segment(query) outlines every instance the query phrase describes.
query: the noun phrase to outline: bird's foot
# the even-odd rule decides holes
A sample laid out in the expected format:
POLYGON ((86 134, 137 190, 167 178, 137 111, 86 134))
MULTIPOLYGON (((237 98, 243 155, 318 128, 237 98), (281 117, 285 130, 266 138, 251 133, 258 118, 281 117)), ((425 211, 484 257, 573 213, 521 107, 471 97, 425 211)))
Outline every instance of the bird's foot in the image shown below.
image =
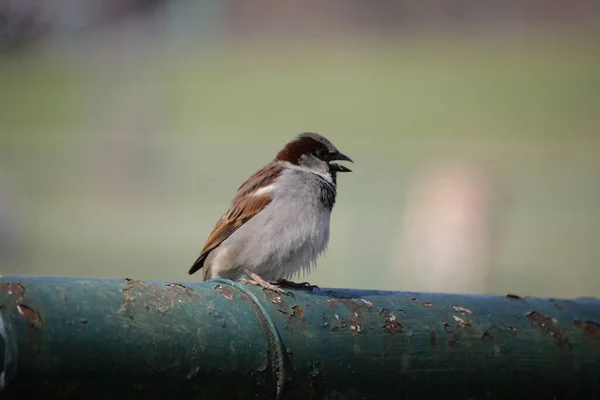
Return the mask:
POLYGON ((273 284, 268 282, 263 279, 257 274, 245 269, 245 273, 252 279, 242 279, 241 282, 248 283, 253 285, 260 286, 264 289, 270 290, 277 293, 291 296, 295 297, 293 293, 280 288, 278 284, 273 284))
POLYGON ((280 280, 275 283, 280 286, 298 289, 303 289, 307 290, 320 289, 317 285, 311 285, 310 283, 306 282, 294 282, 283 279, 280 280))

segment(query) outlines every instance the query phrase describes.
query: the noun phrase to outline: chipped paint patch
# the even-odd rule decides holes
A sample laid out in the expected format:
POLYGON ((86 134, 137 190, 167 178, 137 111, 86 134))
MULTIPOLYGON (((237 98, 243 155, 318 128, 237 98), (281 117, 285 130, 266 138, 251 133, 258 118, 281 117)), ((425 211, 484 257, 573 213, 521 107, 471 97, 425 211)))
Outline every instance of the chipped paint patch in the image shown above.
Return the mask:
POLYGON ((470 310, 460 306, 454 305, 453 304, 452 309, 464 315, 471 314, 473 313, 470 310))
POLYGON ((2 282, 0 285, 0 291, 7 294, 13 306, 16 303, 23 301, 25 290, 24 286, 20 283, 14 282, 2 282))
POLYGON ((17 304, 17 308, 18 312, 29 320, 31 327, 39 328, 42 324, 42 320, 40 315, 37 311, 30 307, 26 305, 22 304, 17 304))
POLYGON ((303 323, 305 319, 303 310, 301 306, 299 305, 297 305, 292 307, 293 311, 292 317, 296 317, 302 321, 303 323))
POLYGON ((356 321, 352 321, 350 327, 353 332, 357 332, 357 333, 362 331, 363 329, 361 325, 356 321))
POLYGON ((397 320, 396 316, 392 313, 388 311, 385 316, 384 318, 384 322, 383 329, 391 334, 400 333, 402 332, 402 326, 397 320))
POLYGON ((559 346, 568 350, 572 350, 572 345, 566 336, 566 332, 559 322, 555 319, 539 313, 535 311, 533 311, 527 314, 527 318, 530 320, 533 325, 537 327, 543 332, 554 338, 559 346))
POLYGON ((365 306, 365 307, 370 308, 374 307, 373 306, 372 302, 368 300, 364 299, 360 299, 360 300, 365 306))
POLYGON ((600 340, 600 324, 597 323, 592 321, 584 321, 586 322, 579 321, 575 321, 574 325, 579 328, 582 329, 585 337, 589 337, 595 339, 600 340))
POLYGON ((161 313, 166 313, 171 309, 180 307, 182 303, 193 298, 200 298, 193 289, 183 285, 175 283, 164 285, 156 285, 143 281, 138 280, 126 279, 127 284, 122 290, 124 298, 123 302, 118 312, 123 314, 127 312, 130 307, 141 307, 147 311, 158 311, 161 313))
POLYGON ((455 315, 456 316, 453 316, 459 327, 464 328, 471 327, 471 324, 466 321, 462 318, 455 315))
POLYGON ((220 285, 217 285, 215 288, 216 291, 224 297, 229 300, 232 300, 234 296, 233 290, 232 289, 228 287, 224 287, 220 285))
POLYGON ((423 305, 424 307, 429 308, 433 307, 433 304, 430 302, 424 302, 423 305))

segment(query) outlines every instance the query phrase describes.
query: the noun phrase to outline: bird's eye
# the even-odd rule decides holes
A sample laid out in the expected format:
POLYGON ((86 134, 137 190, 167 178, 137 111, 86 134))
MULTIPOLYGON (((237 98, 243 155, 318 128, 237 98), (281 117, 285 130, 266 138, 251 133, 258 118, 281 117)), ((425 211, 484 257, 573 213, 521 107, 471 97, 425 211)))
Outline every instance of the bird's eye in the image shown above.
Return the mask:
POLYGON ((317 157, 321 159, 323 159, 326 155, 326 151, 323 149, 318 149, 316 152, 317 157))

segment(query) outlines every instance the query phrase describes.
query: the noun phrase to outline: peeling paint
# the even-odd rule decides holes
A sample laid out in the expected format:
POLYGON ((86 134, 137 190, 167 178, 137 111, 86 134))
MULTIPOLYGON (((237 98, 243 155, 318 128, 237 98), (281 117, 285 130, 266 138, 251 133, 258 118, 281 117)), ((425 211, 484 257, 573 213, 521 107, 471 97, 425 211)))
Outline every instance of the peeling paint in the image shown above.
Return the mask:
POLYGON ((193 298, 200 298, 193 289, 180 284, 174 283, 164 285, 154 285, 144 281, 130 279, 126 279, 126 287, 122 289, 124 300, 118 312, 122 314, 127 313, 129 307, 142 307, 147 311, 158 311, 161 313, 167 313, 170 309, 180 307, 183 302, 193 298))
POLYGON ((423 305, 424 307, 429 308, 433 307, 433 304, 430 302, 424 302, 423 305))
POLYGON ((350 327, 352 331, 357 332, 361 332, 363 329, 361 325, 356 321, 352 321, 350 327))
POLYGON ((473 313, 470 310, 460 306, 454 305, 453 304, 452 309, 464 315, 471 314, 473 313))
POLYGON ((179 292, 177 293, 188 297, 199 297, 198 295, 193 288, 191 288, 182 284, 176 283, 166 284, 165 286, 169 292, 170 291, 173 290, 179 292))
POLYGON ((455 320, 458 324, 458 326, 464 328, 471 327, 471 324, 466 321, 460 317, 456 316, 453 316, 455 320))
POLYGON ((303 310, 301 306, 299 305, 297 305, 292 307, 293 311, 292 317, 296 317, 302 321, 303 323, 305 319, 303 310))
POLYGON ((327 302, 333 310, 334 308, 335 310, 336 304, 336 299, 331 298, 327 300, 327 302))
POLYGON ((372 302, 368 300, 364 299, 360 299, 363 304, 368 308, 372 308, 373 306, 372 302))
POLYGON ((508 298, 506 299, 521 300, 521 297, 517 295, 512 294, 508 294, 504 297, 508 298))
POLYGON ((389 312, 387 312, 384 318, 384 322, 383 329, 386 331, 392 333, 390 334, 401 333, 402 331, 402 325, 398 322, 396 317, 393 313, 389 312))
POLYGON ((31 328, 32 327, 38 328, 42 326, 42 319, 39 312, 28 306, 23 304, 17 304, 17 309, 20 314, 26 317, 29 320, 31 328))
MULTIPOLYGON (((134 301, 134 297, 131 293, 133 289, 132 287, 127 287, 122 290, 122 292, 124 296, 124 300, 118 312, 121 313, 125 313, 126 311, 127 305, 133 301, 134 301)), ((128 282, 130 282, 129 279, 128 282)))
POLYGON ((551 336, 556 340, 559 347, 564 348, 571 350, 572 346, 569 340, 566 336, 566 332, 559 322, 555 319, 539 313, 535 311, 533 311, 527 314, 527 318, 530 320, 533 325, 537 327, 545 333, 551 336))
POLYGON ((0 291, 7 294, 11 300, 16 301, 14 302, 19 302, 23 301, 25 290, 24 286, 20 283, 14 282, 2 282, 0 285, 0 291))
POLYGON ((584 336, 599 340, 600 340, 600 324, 592 321, 587 321, 583 322, 578 320, 574 322, 575 326, 583 330, 584 336))
POLYGON ((232 300, 234 296, 233 290, 232 289, 228 287, 224 287, 220 285, 215 286, 215 290, 221 294, 221 295, 227 299, 232 300))

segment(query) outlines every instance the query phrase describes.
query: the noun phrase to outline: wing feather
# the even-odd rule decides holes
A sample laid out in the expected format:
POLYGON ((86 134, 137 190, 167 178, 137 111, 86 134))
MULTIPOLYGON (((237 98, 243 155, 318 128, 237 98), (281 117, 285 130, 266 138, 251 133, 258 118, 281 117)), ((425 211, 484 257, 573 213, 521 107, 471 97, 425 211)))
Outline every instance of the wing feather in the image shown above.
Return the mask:
POLYGON ((283 168, 277 165, 271 164, 266 167, 256 172, 246 181, 239 188, 228 211, 220 218, 207 240, 199 256, 189 271, 190 275, 196 272, 203 267, 204 262, 210 253, 215 249, 238 229, 265 208, 272 200, 270 193, 264 191, 259 195, 255 194, 258 190, 263 189, 272 184, 279 175, 283 168))

